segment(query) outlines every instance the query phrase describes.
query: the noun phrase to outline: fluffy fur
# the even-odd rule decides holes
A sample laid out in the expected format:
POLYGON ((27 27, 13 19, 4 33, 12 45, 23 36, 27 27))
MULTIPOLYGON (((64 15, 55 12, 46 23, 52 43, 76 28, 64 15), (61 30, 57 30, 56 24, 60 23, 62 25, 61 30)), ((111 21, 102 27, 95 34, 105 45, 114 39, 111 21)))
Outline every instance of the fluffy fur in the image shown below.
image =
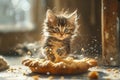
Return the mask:
POLYGON ((64 58, 65 57, 69 54, 70 54, 70 50, 71 46, 70 48, 71 45, 70 44, 72 40, 74 35, 76 35, 76 34, 78 27, 77 18, 78 20, 77 15, 77 11, 72 12, 74 13, 68 14, 60 14, 58 15, 51 11, 52 10, 47 10, 46 14, 46 18, 44 22, 43 31, 45 38, 43 48, 43 54, 45 54, 46 58, 53 61, 55 60, 55 56, 53 55, 57 54, 64 58))

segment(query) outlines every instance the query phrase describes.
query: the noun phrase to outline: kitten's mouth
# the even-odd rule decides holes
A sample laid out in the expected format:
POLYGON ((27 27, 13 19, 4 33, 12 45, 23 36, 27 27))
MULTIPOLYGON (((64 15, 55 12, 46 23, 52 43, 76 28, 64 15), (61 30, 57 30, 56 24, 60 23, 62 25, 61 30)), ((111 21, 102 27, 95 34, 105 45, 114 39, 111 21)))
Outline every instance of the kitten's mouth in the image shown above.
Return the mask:
POLYGON ((66 38, 62 37, 54 37, 59 40, 64 40, 66 38))
POLYGON ((57 37, 61 40, 63 40, 67 38, 67 36, 63 35, 59 35, 59 37, 57 37))
POLYGON ((63 40, 69 37, 68 35, 62 34, 51 34, 52 37, 54 37, 59 40, 63 40))

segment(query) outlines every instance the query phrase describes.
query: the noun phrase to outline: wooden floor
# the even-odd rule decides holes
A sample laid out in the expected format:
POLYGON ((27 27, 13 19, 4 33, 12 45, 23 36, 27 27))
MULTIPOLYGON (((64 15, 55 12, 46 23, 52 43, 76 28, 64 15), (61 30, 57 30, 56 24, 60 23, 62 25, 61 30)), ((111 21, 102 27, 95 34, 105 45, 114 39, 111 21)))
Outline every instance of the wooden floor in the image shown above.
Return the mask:
POLYGON ((57 79, 62 80, 66 79, 73 80, 79 79, 80 80, 89 80, 88 76, 87 76, 90 71, 98 71, 99 75, 99 79, 97 80, 102 80, 111 79, 111 80, 115 79, 120 80, 120 68, 116 67, 112 68, 113 67, 96 67, 90 68, 88 72, 82 74, 74 75, 51 75, 48 73, 44 74, 32 73, 31 72, 29 68, 22 65, 21 62, 24 58, 25 57, 5 57, 8 62, 10 66, 10 68, 4 71, 0 72, 0 80, 50 80, 57 79))

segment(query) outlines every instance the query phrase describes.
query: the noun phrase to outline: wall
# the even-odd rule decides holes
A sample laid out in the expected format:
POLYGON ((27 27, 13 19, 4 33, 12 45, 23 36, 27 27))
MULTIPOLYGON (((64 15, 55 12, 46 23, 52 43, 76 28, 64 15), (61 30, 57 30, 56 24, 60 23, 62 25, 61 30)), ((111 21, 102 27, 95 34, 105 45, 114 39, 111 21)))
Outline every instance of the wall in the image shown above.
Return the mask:
POLYGON ((0 33, 0 51, 5 50, 3 51, 7 51, 15 46, 16 44, 26 42, 26 41, 30 42, 39 41, 40 39, 40 34, 42 29, 42 25, 45 17, 45 13, 48 8, 53 9, 57 10, 55 11, 60 11, 62 8, 67 9, 71 10, 69 11, 71 12, 77 9, 80 16, 79 22, 80 24, 79 32, 79 36, 77 36, 76 40, 80 44, 73 43, 76 45, 73 48, 73 50, 80 52, 83 47, 86 51, 86 53, 102 53, 100 52, 101 50, 101 15, 100 17, 101 13, 101 1, 91 0, 35 0, 35 2, 33 4, 34 8, 32 10, 32 15, 30 16, 34 16, 33 19, 33 21, 37 27, 36 30, 35 30, 31 32, 26 32, 14 33, 10 33, 6 34, 0 33), (97 50, 93 50, 94 47, 97 50))

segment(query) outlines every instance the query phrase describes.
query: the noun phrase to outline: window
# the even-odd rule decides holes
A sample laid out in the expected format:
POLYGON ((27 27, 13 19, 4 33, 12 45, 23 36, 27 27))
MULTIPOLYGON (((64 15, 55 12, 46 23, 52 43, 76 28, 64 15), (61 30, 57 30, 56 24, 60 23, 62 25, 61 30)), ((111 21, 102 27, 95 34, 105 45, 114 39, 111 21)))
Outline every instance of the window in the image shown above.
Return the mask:
POLYGON ((30 0, 0 0, 0 32, 8 32, 23 31, 30 30, 34 29, 33 22, 32 24, 31 10, 32 6, 31 8, 32 3, 31 5, 32 1, 30 0))

